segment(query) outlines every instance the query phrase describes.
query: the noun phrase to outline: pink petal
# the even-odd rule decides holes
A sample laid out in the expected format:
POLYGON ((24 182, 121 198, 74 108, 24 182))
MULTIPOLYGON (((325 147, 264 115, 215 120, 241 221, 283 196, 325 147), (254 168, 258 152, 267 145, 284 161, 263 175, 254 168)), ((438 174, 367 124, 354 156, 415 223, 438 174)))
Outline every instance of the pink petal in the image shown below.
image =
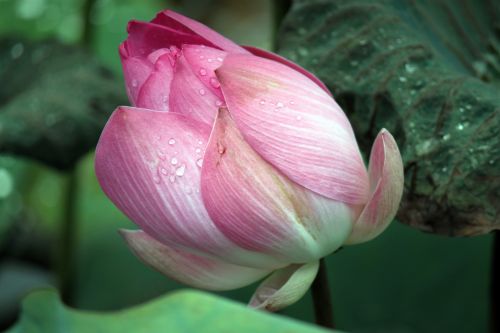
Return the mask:
POLYGON ((158 58, 155 63, 154 69, 147 79, 142 85, 136 101, 135 106, 155 110, 169 111, 169 101, 170 89, 174 74, 173 64, 175 64, 175 60, 170 53, 165 53, 158 58))
MULTIPOLYGON (((201 23, 170 10, 166 10, 159 14, 158 15, 153 22, 156 22, 170 28, 180 30, 179 26, 171 24, 173 20, 184 26, 197 35, 200 36, 211 44, 225 51, 235 53, 248 53, 245 49, 206 26, 201 23)), ((192 44, 204 44, 210 46, 206 43, 189 43, 192 44)), ((181 31, 186 31, 186 28, 181 31)))
POLYGON ((363 204, 367 202, 369 186, 367 173, 348 119, 332 98, 314 82, 299 72, 277 62, 254 56, 229 54, 222 65, 216 72, 228 108, 245 139, 263 158, 297 183, 328 198, 352 204, 363 204))
POLYGON ((196 35, 187 33, 156 24, 137 21, 130 21, 127 29, 129 34, 126 42, 126 46, 129 56, 145 56, 159 49, 172 47, 173 46, 179 49, 185 44, 207 44, 205 40, 201 37, 196 35))
POLYGON ((122 65, 126 84, 126 88, 129 99, 131 104, 135 105, 141 88, 144 83, 148 78, 154 68, 153 64, 145 58, 141 57, 126 57, 122 56, 122 65))
POLYGON ((142 262, 163 274, 179 282, 193 287, 210 290, 229 290, 245 286, 254 282, 269 274, 269 270, 263 270, 234 265, 222 261, 201 256, 171 246, 167 246, 159 242, 143 231, 120 230, 129 247, 142 262))
POLYGON ((373 145, 370 158, 369 169, 370 185, 372 193, 369 201, 364 208, 355 225, 352 233, 346 243, 353 244, 367 241, 373 239, 386 229, 395 216, 399 206, 403 192, 404 180, 403 165, 400 153, 393 137, 387 130, 383 129, 378 135, 373 145))
POLYGON ((174 77, 171 86, 169 101, 171 112, 175 112, 187 115, 212 127, 212 125, 215 118, 217 109, 224 104, 222 100, 198 78, 199 73, 195 73, 193 67, 189 64, 184 55, 177 60, 174 72, 174 77))
POLYGON ((221 108, 206 150, 202 171, 201 186, 204 203, 214 223, 231 241, 248 250, 267 253, 284 262, 299 263, 318 259, 334 251, 343 243, 350 233, 353 219, 350 209, 345 204, 333 201, 312 192, 294 183, 281 174, 265 161, 246 143, 237 129, 227 110, 221 108))
POLYGON ((286 307, 296 302, 302 298, 310 287, 314 280, 318 271, 319 265, 318 261, 301 265, 291 265, 276 271, 260 284, 250 301, 248 306, 259 309, 264 309, 270 311, 277 311, 286 307))
POLYGON ((200 81, 202 81, 207 89, 217 96, 218 100, 222 101, 223 97, 220 85, 214 71, 221 66, 227 53, 219 50, 201 45, 185 45, 183 48, 183 55, 191 67, 193 72, 200 81))
POLYGON ((264 50, 256 47, 250 46, 243 46, 246 50, 252 53, 253 55, 271 60, 281 63, 301 73, 310 79, 314 82, 327 93, 331 96, 331 93, 324 83, 313 74, 297 64, 275 53, 264 50))
POLYGON ((202 159, 210 130, 208 126, 179 114, 126 107, 120 107, 113 113, 102 134, 97 147, 95 164, 96 174, 102 188, 111 201, 133 221, 149 234, 165 244, 176 246, 181 246, 222 258, 235 263, 255 265, 259 267, 280 267, 284 265, 267 256, 242 250, 229 241, 216 227, 210 218, 204 206, 200 192, 200 179, 202 159))

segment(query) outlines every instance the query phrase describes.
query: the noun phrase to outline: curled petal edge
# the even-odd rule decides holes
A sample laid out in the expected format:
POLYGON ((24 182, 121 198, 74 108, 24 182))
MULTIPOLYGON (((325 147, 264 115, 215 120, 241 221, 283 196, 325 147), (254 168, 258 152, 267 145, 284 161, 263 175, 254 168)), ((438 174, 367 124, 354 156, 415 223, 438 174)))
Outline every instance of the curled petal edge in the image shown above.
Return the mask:
POLYGON ((344 244, 355 244, 364 242, 373 239, 385 230, 396 215, 401 199, 404 187, 404 171, 402 159, 397 145, 392 135, 387 130, 382 129, 376 138, 371 151, 369 166, 369 174, 371 194, 369 201, 364 207, 354 226, 351 234, 344 244))
POLYGON ((296 264, 291 265, 276 271, 263 281, 259 286, 249 302, 249 307, 257 309, 261 309, 274 312, 284 308, 296 302, 303 297, 313 282, 317 274, 319 267, 319 261, 309 263, 300 265, 296 264))

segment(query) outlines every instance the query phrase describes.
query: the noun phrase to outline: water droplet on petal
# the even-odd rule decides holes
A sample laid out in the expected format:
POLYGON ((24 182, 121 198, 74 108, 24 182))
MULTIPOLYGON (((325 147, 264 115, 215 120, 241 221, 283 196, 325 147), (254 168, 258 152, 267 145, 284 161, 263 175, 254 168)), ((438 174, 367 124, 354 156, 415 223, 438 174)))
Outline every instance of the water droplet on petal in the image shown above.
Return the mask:
POLYGON ((158 176, 154 176, 153 179, 153 180, 156 184, 160 184, 161 180, 158 176))
POLYGON ((202 153, 201 152, 201 149, 200 148, 196 148, 195 152, 198 154, 202 153))
POLYGON ((295 105, 295 101, 292 100, 288 103, 291 105, 295 105))
POLYGON ((203 59, 206 57, 203 55, 201 55, 200 54, 199 59, 203 59))
POLYGON ((169 181, 172 183, 176 182, 175 181, 175 175, 170 175, 169 177, 169 181))
POLYGON ((265 103, 265 101, 264 100, 260 100, 259 104, 262 105, 266 104, 265 103))
POLYGON ((160 169, 161 174, 165 175, 169 174, 168 173, 167 169, 163 168, 160 169))
POLYGON ((281 108, 284 107, 284 104, 281 102, 277 102, 276 105, 277 108, 281 108))
POLYGON ((207 60, 209 63, 213 62, 213 60, 214 59, 210 58, 207 60))
POLYGON ((302 120, 302 116, 298 115, 300 116, 298 116, 295 118, 299 121, 302 120))
POLYGON ((174 165, 178 164, 178 159, 175 157, 174 156, 171 160, 171 164, 174 165))
POLYGON ((184 164, 181 165, 181 166, 176 169, 175 174, 180 177, 184 175, 186 169, 186 165, 184 164))
POLYGON ((220 100, 216 100, 215 104, 217 107, 221 107, 223 104, 224 103, 220 100))
POLYGON ((137 87, 138 85, 138 81, 135 79, 133 79, 131 83, 132 85, 132 87, 137 87))
POLYGON ((220 83, 219 82, 215 77, 211 77, 209 81, 211 86, 215 88, 219 88, 220 87, 220 83))
POLYGON ((197 166, 201 168, 203 164, 203 159, 198 159, 196 162, 197 166))
POLYGON ((204 96, 206 93, 207 92, 203 89, 200 89, 199 92, 200 95, 204 96))
POLYGON ((205 76, 207 73, 206 69, 202 68, 199 70, 199 74, 202 76, 205 76))
POLYGON ((204 144, 203 143, 203 141, 199 140, 198 143, 200 145, 204 144))
POLYGON ((224 60, 222 59, 224 58, 220 57, 215 58, 217 59, 217 61, 221 62, 224 60))
POLYGON ((175 139, 171 138, 170 140, 169 138, 168 144, 170 145, 174 145, 176 143, 175 139))

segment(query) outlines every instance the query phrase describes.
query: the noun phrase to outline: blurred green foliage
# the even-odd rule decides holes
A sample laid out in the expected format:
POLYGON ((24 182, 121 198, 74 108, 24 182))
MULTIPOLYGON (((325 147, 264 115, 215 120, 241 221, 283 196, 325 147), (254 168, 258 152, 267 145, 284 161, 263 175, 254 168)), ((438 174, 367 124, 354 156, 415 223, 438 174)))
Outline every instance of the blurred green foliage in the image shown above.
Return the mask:
POLYGON ((102 314, 73 310, 61 304, 55 292, 50 290, 44 290, 30 294, 23 303, 22 317, 18 324, 7 332, 12 333, 69 333, 92 332, 120 333, 124 332, 147 333, 155 332, 186 333, 196 332, 219 333, 229 332, 248 333, 269 332, 270 327, 275 333, 309 333, 334 332, 296 321, 277 317, 261 311, 250 311, 244 306, 209 294, 196 291, 179 291, 147 303, 124 311, 102 314))
MULTIPOLYGON (((394 223, 382 236, 366 244, 346 248, 328 259, 336 323, 340 329, 355 332, 485 332, 487 327, 488 285, 491 236, 455 239, 421 233, 408 227, 394 223)), ((145 267, 132 255, 116 232, 117 228, 134 228, 133 224, 111 204, 99 188, 93 170, 93 155, 89 154, 82 159, 76 170, 78 181, 76 225, 77 232, 73 306, 88 310, 115 310, 138 304, 182 286, 145 267)), ((18 158, 2 157, 0 161, 0 284, 0 321, 5 325, 12 317, 20 298, 30 285, 21 285, 19 275, 6 274, 13 269, 12 262, 25 262, 44 271, 30 286, 42 285, 55 280, 53 272, 58 232, 64 218, 63 207, 67 176, 33 162, 18 158), (5 295, 7 289, 19 291, 14 302, 5 295)), ((118 76, 122 74, 117 52, 118 45, 126 36, 126 22, 133 18, 148 20, 160 9, 170 7, 207 23, 238 42, 268 48, 271 44, 273 26, 269 0, 213 1, 105 0, 97 0, 91 8, 91 51, 118 76)), ((83 40, 84 0, 0 0, 0 36, 16 36, 34 39, 55 38, 64 43, 75 44, 83 40)), ((312 303, 309 295, 303 300, 281 313, 306 321, 313 321, 312 303)), ((220 294, 242 302, 247 302, 256 286, 220 294)), ((16 270, 17 274, 31 274, 32 270, 16 270)), ((20 50, 10 49, 14 56, 20 50)))

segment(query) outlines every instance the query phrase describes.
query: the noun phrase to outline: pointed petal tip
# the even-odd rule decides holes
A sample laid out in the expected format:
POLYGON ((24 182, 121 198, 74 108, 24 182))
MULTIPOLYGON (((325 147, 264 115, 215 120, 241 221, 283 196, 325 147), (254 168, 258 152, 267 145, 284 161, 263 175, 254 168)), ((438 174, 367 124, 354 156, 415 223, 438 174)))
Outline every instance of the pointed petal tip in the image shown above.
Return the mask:
POLYGON ((377 136, 375 140, 371 151, 369 169, 370 187, 372 191, 370 199, 363 209, 361 214, 355 224, 352 232, 345 244, 354 244, 368 241, 376 237, 386 229, 395 217, 402 197, 404 186, 404 168, 402 158, 399 149, 395 140, 391 133, 386 129, 382 129, 377 136))
POLYGON ((249 302, 248 306, 252 308, 265 310, 274 312, 293 304, 302 298, 308 290, 316 277, 319 267, 319 261, 300 265, 294 264, 276 271, 267 278, 260 284, 249 302))

